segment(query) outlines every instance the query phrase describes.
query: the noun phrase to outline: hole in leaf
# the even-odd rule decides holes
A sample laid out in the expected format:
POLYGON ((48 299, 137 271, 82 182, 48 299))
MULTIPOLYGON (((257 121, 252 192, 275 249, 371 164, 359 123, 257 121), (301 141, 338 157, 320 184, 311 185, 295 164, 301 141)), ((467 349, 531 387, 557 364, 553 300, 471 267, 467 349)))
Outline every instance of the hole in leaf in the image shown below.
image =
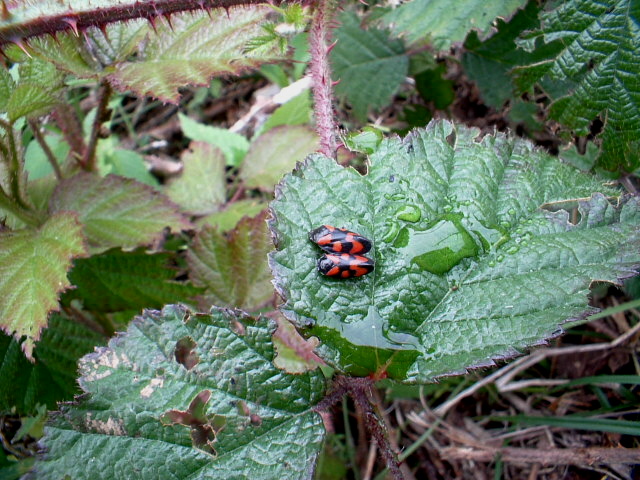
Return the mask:
POLYGON ((189 427, 192 440, 194 447, 198 448, 214 455, 217 454, 213 446, 217 440, 217 434, 223 429, 226 424, 226 417, 218 415, 207 416, 206 411, 206 405, 211 397, 211 390, 203 390, 192 400, 187 410, 183 411, 177 410, 170 410, 164 413, 160 419, 163 425, 173 425, 177 424, 189 427))
POLYGON ((187 370, 191 370, 194 366, 198 364, 200 360, 195 348, 197 344, 191 337, 183 337, 176 343, 175 352, 175 357, 177 362, 184 366, 187 370))

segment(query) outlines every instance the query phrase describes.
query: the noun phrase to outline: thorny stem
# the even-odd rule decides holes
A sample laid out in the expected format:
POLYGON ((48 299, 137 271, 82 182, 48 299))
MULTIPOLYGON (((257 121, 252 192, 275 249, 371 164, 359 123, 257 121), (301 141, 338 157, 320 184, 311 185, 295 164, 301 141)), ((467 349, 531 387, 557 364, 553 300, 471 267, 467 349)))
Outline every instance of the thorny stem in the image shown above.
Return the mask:
POLYGON ((320 152, 331 158, 336 158, 337 145, 335 137, 336 127, 333 109, 333 102, 331 74, 329 62, 329 53, 332 47, 327 44, 330 38, 329 24, 333 10, 332 0, 318 0, 313 16, 309 36, 309 44, 311 56, 310 69, 313 84, 314 108, 316 120, 316 128, 320 138, 320 152))
POLYGON ((374 384, 373 380, 366 378, 359 378, 338 376, 335 380, 332 391, 321 401, 317 404, 314 410, 318 411, 322 410, 326 410, 337 404, 342 397, 347 394, 353 399, 358 409, 362 412, 364 419, 364 423, 371 436, 375 439, 388 467, 395 480, 402 480, 405 478, 402 473, 395 454, 392 449, 379 419, 373 409, 369 393, 374 384))
POLYGON ((63 176, 62 172, 55 156, 46 142, 45 139, 40 131, 40 125, 36 120, 32 119, 33 120, 29 120, 29 124, 36 140, 41 147, 45 154, 54 171, 57 180, 61 180, 63 176))
POLYGON ((91 132, 88 145, 81 163, 83 168, 87 171, 96 171, 96 150, 99 133, 102 123, 106 120, 108 103, 111 95, 111 87, 106 81, 102 82, 99 94, 98 105, 95 118, 91 132))
MULTIPOLYGON (((73 31, 76 35, 90 27, 104 28, 107 24, 141 18, 153 23, 158 16, 163 16, 167 17, 175 13, 186 11, 199 11, 220 8, 228 9, 237 6, 247 6, 263 4, 266 0, 151 0, 143 2, 132 0, 112 7, 96 8, 73 11, 66 11, 60 14, 46 15, 28 22, 11 22, 12 11, 5 0, 0 0, 6 11, 7 18, 2 18, 6 24, 0 27, 0 50, 6 43, 19 43, 28 38, 45 34, 53 34, 63 31, 73 31)), ((280 4, 283 0, 270 0, 269 3, 280 4)))

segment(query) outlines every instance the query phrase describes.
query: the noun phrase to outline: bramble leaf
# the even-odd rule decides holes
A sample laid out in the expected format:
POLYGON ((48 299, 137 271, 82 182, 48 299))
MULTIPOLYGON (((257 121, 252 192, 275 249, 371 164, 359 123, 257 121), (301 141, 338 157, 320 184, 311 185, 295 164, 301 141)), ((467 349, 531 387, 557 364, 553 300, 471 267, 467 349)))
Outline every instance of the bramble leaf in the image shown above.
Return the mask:
POLYGON ((439 376, 462 372, 468 367, 492 364, 493 359, 516 355, 518 351, 558 334, 560 324, 585 318, 591 311, 586 298, 593 280, 612 282, 634 275, 640 265, 640 201, 636 198, 608 199, 603 195, 618 195, 617 191, 533 148, 530 143, 499 134, 478 139, 479 131, 444 121, 432 121, 425 130, 418 130, 403 140, 396 137, 385 140, 372 156, 366 177, 323 156, 314 155, 281 182, 271 207, 275 216, 272 226, 277 249, 269 258, 277 290, 286 301, 281 311, 298 325, 305 336, 316 336, 322 341, 316 353, 343 372, 358 375, 385 372, 394 379, 412 382, 430 381, 439 376), (369 238, 375 246, 367 255, 375 261, 375 270, 368 275, 345 280, 322 276, 315 265, 322 252, 308 238, 308 231, 325 224, 348 228, 369 238), (567 209, 579 218, 572 223, 567 209))
POLYGON ((149 472, 159 472, 177 479, 215 478, 290 479, 311 479, 324 436, 323 421, 313 408, 323 396, 324 380, 319 371, 290 375, 273 366, 274 350, 271 337, 274 328, 263 319, 257 321, 238 312, 214 308, 209 315, 192 313, 182 307, 168 306, 161 312, 147 312, 133 321, 126 333, 110 341, 108 347, 86 356, 80 362, 80 385, 89 395, 75 405, 64 406, 45 428, 43 443, 48 452, 37 461, 34 470, 38 478, 61 478, 68 474, 76 480, 91 479, 127 480, 148 478, 149 472))
POLYGON ((606 0, 599 2, 587 0, 573 0, 560 3, 557 8, 541 15, 542 28, 523 37, 522 45, 532 48, 537 38, 548 44, 555 43, 561 46, 544 59, 514 70, 518 86, 524 91, 537 82, 548 77, 556 83, 570 82, 570 89, 557 96, 552 95, 554 101, 550 109, 550 116, 574 130, 576 134, 581 136, 589 134, 591 124, 597 116, 605 123, 601 135, 602 145, 599 161, 604 168, 615 169, 620 166, 628 172, 640 167, 640 67, 637 60, 640 56, 640 3, 630 0, 606 0))
POLYGON ((240 177, 248 188, 258 188, 265 191, 272 191, 284 174, 290 172, 296 163, 319 148, 319 140, 317 135, 310 126, 300 125, 282 125, 271 129, 253 141, 240 169, 240 177))
POLYGON ((64 180, 59 183, 50 201, 51 212, 70 211, 77 212, 90 246, 97 252, 116 247, 128 249, 152 243, 163 235, 163 230, 168 227, 173 230, 190 229, 190 223, 178 210, 176 206, 160 193, 148 186, 131 179, 110 175, 105 177, 84 173, 64 180))
POLYGON ((181 157, 183 164, 183 170, 179 177, 172 180, 166 191, 169 198, 182 207, 183 210, 193 215, 204 215, 216 211, 225 200, 226 192, 225 157, 221 150, 209 143, 201 142, 191 142, 189 150, 185 150, 181 157))
POLYGON ((456 3, 454 8, 449 0, 414 0, 405 3, 385 14, 382 18, 383 23, 390 26, 396 34, 406 36, 407 42, 413 44, 426 39, 436 50, 447 50, 453 43, 462 42, 469 31, 476 30, 480 32, 483 37, 490 32, 495 18, 499 16, 506 19, 519 8, 526 4, 526 0, 504 0, 488 2, 481 0, 465 0, 456 3))
POLYGON ((195 296, 201 290, 182 282, 173 281, 177 272, 169 265, 170 255, 165 253, 151 254, 142 251, 124 252, 117 250, 111 250, 104 253, 76 261, 74 267, 69 273, 69 279, 76 286, 64 295, 63 299, 66 303, 72 299, 80 299, 85 309, 92 311, 111 312, 130 310, 139 312, 144 308, 159 308, 171 302, 187 302, 189 298, 195 296))
POLYGON ((187 252, 187 260, 193 284, 206 289, 200 302, 201 306, 207 308, 211 305, 231 306, 254 311, 273 297, 274 293, 267 261, 267 253, 273 249, 266 222, 267 211, 265 211, 254 218, 243 218, 233 230, 225 235, 210 225, 206 225, 197 233, 192 246, 187 252))
POLYGON ((281 58, 275 45, 268 50, 262 49, 247 50, 248 42, 262 34, 261 26, 266 20, 267 16, 272 10, 267 7, 254 5, 250 9, 237 8, 228 10, 228 15, 219 9, 211 19, 206 12, 176 14, 171 16, 171 27, 165 22, 157 24, 157 35, 151 35, 148 42, 139 53, 139 59, 118 64, 115 72, 108 77, 115 86, 122 90, 132 90, 141 96, 150 95, 166 102, 177 103, 179 99, 178 89, 186 85, 207 85, 214 76, 242 74, 265 63, 281 58))
POLYGON ((83 355, 92 351, 96 345, 103 344, 105 338, 73 320, 54 313, 49 320, 48 327, 42 332, 42 337, 37 343, 33 353, 35 364, 31 363, 25 358, 18 341, 0 333, 0 411, 8 411, 15 409, 18 414, 34 414, 37 404, 44 404, 50 409, 55 409, 58 401, 72 400, 74 394, 80 393, 77 384, 77 361, 83 355))
POLYGON ((0 328, 9 335, 13 335, 17 340, 26 335, 22 348, 28 359, 33 360, 32 351, 35 343, 40 337, 42 329, 46 327, 48 313, 58 309, 58 294, 70 286, 66 275, 72 263, 72 259, 86 255, 85 239, 82 233, 82 228, 74 214, 60 213, 50 217, 40 228, 0 232, 0 328))
POLYGON ((341 25, 335 32, 336 43, 331 53, 331 59, 334 80, 340 81, 335 88, 336 95, 344 98, 352 105, 354 115, 361 121, 366 121, 367 110, 383 107, 387 105, 406 77, 410 65, 402 41, 390 39, 388 33, 383 30, 372 28, 365 30, 360 27, 360 19, 353 13, 345 12, 340 17, 341 25))

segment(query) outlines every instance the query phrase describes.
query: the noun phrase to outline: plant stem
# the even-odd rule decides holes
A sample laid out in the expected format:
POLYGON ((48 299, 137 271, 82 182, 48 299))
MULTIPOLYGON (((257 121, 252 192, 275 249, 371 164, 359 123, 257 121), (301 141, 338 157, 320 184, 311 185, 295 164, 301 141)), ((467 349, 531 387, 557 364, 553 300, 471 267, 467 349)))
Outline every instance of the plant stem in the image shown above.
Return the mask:
MULTIPOLYGON (((61 31, 72 32, 76 35, 90 27, 96 27, 101 28, 110 23, 142 18, 152 22, 160 15, 167 17, 175 13, 186 11, 200 11, 221 8, 228 9, 235 6, 247 6, 264 4, 266 0, 158 0, 142 2, 138 0, 123 1, 116 6, 78 9, 67 9, 62 12, 48 15, 43 15, 25 22, 12 21, 0 27, 0 50, 4 45, 18 42, 22 39, 47 34, 54 34, 61 31)), ((270 0, 269 3, 280 4, 283 0, 270 0)), ((12 7, 8 7, 8 16, 12 15, 12 7)))
POLYGON ((54 113, 55 120, 65 139, 71 148, 70 155, 76 161, 83 159, 86 155, 87 147, 85 143, 81 124, 73 107, 68 103, 62 103, 55 108, 54 113))
POLYGON ((8 150, 5 155, 7 163, 7 168, 9 179, 9 186, 11 190, 10 197, 4 192, 8 199, 25 210, 30 210, 30 207, 25 199, 21 181, 20 181, 23 174, 23 170, 18 153, 14 131, 13 124, 0 118, 0 125, 6 132, 8 143, 8 150))
POLYGON ((26 224, 30 226, 37 226, 42 223, 40 218, 30 210, 20 206, 0 187, 0 209, 4 210, 12 214, 26 224))
POLYGON ((112 91, 110 86, 106 81, 102 82, 99 94, 98 103, 96 114, 92 127, 88 145, 83 159, 81 163, 83 168, 87 171, 96 171, 96 150, 100 129, 107 116, 107 107, 112 91))
POLYGON ((54 171, 55 176, 60 181, 63 177, 62 172, 55 156, 48 145, 45 139, 40 131, 40 126, 37 121, 32 119, 33 120, 29 120, 29 124, 36 140, 39 144, 43 150, 47 159, 51 165, 54 171))
POLYGON ((404 476, 397 461, 396 455, 393 451, 382 426, 380 418, 376 415, 373 409, 368 392, 373 386, 373 381, 368 378, 352 378, 349 382, 349 392, 354 401, 363 413, 364 422, 370 434, 376 441, 389 470, 395 480, 404 480, 404 476))
POLYGON ((336 159, 337 144, 335 139, 336 127, 333 109, 333 102, 331 74, 329 62, 329 53, 332 47, 327 45, 330 38, 329 24, 333 10, 332 0, 318 0, 313 16, 309 37, 309 43, 311 56, 310 69, 313 84, 314 108, 316 120, 316 128, 320 138, 320 152, 329 157, 336 159))

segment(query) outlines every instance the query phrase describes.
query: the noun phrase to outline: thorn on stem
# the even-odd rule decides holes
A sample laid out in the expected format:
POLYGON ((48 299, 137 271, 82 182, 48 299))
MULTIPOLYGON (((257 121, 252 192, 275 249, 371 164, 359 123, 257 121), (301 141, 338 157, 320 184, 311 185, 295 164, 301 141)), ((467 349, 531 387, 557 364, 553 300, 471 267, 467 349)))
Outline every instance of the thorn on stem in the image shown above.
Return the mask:
POLYGON ((156 35, 158 34, 156 23, 157 17, 153 16, 154 17, 149 16, 151 17, 147 17, 147 20, 151 26, 156 35))
POLYGON ((68 19, 63 19, 63 20, 72 30, 75 35, 75 36, 79 38, 79 32, 77 26, 77 21, 76 19, 72 19, 66 18, 68 19))
POLYGON ((28 42, 25 38, 21 40, 14 40, 13 43, 21 49, 24 53, 26 55, 30 58, 33 58, 31 54, 27 51, 26 47, 29 46, 28 42))
POLYGON ((172 32, 174 31, 174 28, 171 21, 171 14, 169 13, 164 13, 163 16, 172 32))

